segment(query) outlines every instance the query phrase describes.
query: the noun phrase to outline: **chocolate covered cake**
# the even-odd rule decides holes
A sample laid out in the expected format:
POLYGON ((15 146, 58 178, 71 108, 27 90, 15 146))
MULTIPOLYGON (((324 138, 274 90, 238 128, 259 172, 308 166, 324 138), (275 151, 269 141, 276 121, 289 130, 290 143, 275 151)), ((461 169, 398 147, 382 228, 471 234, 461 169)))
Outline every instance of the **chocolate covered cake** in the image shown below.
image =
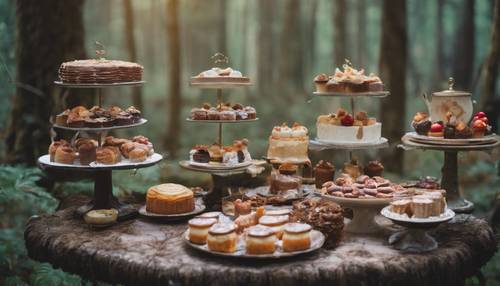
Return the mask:
POLYGON ((87 60, 78 60, 62 63, 59 69, 59 77, 63 83, 82 84, 105 84, 127 82, 141 81, 142 77, 143 67, 136 63, 115 60, 97 59, 89 59, 87 60))

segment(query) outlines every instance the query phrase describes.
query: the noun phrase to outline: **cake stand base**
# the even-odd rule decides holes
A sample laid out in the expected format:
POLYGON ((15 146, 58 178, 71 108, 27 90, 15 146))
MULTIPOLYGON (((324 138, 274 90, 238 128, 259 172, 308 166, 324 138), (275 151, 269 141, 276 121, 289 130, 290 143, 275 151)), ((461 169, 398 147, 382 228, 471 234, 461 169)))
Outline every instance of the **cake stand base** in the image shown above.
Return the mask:
POLYGON ((94 195, 93 200, 86 204, 80 207, 75 210, 75 215, 79 218, 83 217, 88 211, 96 209, 108 209, 113 208, 118 211, 118 216, 117 220, 121 221, 133 218, 138 215, 138 209, 130 205, 124 204, 118 201, 118 199, 113 195, 112 190, 112 170, 100 170, 95 172, 94 195))
POLYGON ((442 177, 441 184, 442 188, 447 191, 447 201, 448 207, 457 213, 471 213, 474 208, 474 204, 471 202, 464 199, 460 196, 459 188, 458 173, 458 156, 457 152, 453 151, 444 151, 444 161, 442 169, 442 177))
POLYGON ((356 234, 365 234, 376 233, 382 231, 382 229, 375 220, 375 218, 379 213, 381 208, 359 208, 353 207, 353 217, 350 222, 346 224, 345 229, 346 232, 356 234))
POLYGON ((422 253, 431 251, 437 248, 438 244, 436 240, 427 233, 425 229, 414 228, 416 229, 409 228, 403 231, 397 232, 390 236, 388 242, 395 248, 402 251, 413 253, 422 253))

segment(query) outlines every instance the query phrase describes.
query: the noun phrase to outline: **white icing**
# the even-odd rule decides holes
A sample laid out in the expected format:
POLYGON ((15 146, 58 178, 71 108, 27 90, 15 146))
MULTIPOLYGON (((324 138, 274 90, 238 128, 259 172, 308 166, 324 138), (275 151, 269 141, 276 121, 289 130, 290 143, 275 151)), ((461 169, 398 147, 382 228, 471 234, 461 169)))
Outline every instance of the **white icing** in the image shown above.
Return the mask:
POLYGON ((274 127, 276 128, 273 128, 272 132, 272 136, 277 138, 278 137, 280 136, 280 132, 279 127, 274 127))
POLYGON ((292 136, 292 130, 288 127, 281 127, 280 134, 279 132, 279 137, 286 138, 288 138, 292 136))
POLYGON ((212 69, 213 70, 208 70, 201 73, 201 76, 204 77, 217 77, 218 75, 218 73, 212 69))
POLYGON ((228 75, 231 77, 242 77, 242 73, 240 71, 234 70, 228 75))
POLYGON ((238 164, 238 160, 237 153, 235 152, 225 152, 223 156, 223 163, 225 163, 229 165, 234 165, 238 164))
POLYGON ((324 123, 317 123, 317 139, 321 141, 329 142, 342 143, 364 143, 375 142, 381 139, 381 128, 382 124, 378 122, 374 124, 362 127, 362 138, 360 139, 357 138, 360 126, 341 126, 332 124, 324 123))

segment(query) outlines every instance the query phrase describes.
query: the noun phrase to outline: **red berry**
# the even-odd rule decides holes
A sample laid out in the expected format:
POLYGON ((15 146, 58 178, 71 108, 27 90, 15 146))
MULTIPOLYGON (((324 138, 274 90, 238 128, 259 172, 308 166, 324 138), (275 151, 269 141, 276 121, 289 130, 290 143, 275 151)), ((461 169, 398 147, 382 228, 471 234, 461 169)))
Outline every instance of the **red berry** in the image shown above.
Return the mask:
POLYGON ((433 123, 431 126, 431 127, 430 131, 433 132, 442 132, 443 130, 443 126, 441 124, 437 123, 433 123))
POLYGON ((485 113, 481 111, 481 112, 476 113, 475 117, 481 118, 486 117, 486 114, 485 113))
POLYGON ((487 117, 483 117, 481 118, 479 119, 487 124, 489 124, 489 121, 487 117))
POLYGON ((474 120, 472 127, 472 128, 479 129, 486 129, 487 125, 485 122, 480 119, 475 121, 474 120))
POLYGON ((354 123, 354 118, 349 114, 345 115, 341 120, 341 124, 344 126, 352 126, 354 123))

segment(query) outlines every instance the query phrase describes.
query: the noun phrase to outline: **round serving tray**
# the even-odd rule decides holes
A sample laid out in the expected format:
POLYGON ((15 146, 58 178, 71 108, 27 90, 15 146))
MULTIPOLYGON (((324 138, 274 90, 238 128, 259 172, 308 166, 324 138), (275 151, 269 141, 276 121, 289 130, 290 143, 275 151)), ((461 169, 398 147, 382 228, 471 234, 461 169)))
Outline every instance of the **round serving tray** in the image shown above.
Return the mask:
POLYGON ((317 139, 309 141, 309 149, 312 150, 318 151, 332 149, 348 149, 352 150, 357 149, 375 149, 386 148, 389 146, 387 138, 381 137, 378 141, 372 142, 338 142, 322 141, 317 139))
POLYGON ((252 119, 238 120, 196 120, 188 118, 186 118, 186 121, 190 122, 203 123, 243 123, 254 122, 259 120, 259 118, 252 119))
POLYGON ((160 220, 165 220, 172 221, 183 220, 194 216, 203 212, 206 208, 206 207, 201 200, 196 200, 195 203, 195 208, 193 211, 185 213, 177 214, 160 214, 149 212, 146 210, 146 206, 145 205, 141 207, 138 211, 140 215, 153 219, 160 220))
POLYGON ((135 127, 140 126, 148 122, 148 120, 143 118, 141 118, 139 122, 128 125, 120 125, 108 127, 95 127, 97 128, 91 127, 71 127, 54 124, 53 127, 60 129, 76 131, 96 132, 107 131, 117 129, 122 129, 131 128, 135 127))
POLYGON ((403 144, 398 146, 404 149, 413 149, 411 148, 424 149, 435 150, 456 152, 461 151, 485 151, 490 150, 496 148, 500 146, 500 140, 497 140, 496 142, 488 144, 482 144, 460 145, 441 145, 420 143, 414 142, 411 138, 405 135, 401 138, 403 144))
POLYGON ((314 96, 335 97, 365 97, 363 96, 369 97, 373 97, 382 98, 387 97, 390 93, 389 91, 371 92, 359 92, 355 93, 335 92, 316 92, 318 91, 314 92, 313 93, 314 96))
POLYGON ((91 171, 100 170, 109 170, 130 169, 145 168, 156 164, 163 159, 163 156, 157 153, 155 153, 148 157, 145 161, 141 162, 131 162, 127 159, 122 159, 122 161, 116 164, 110 165, 98 164, 93 161, 90 165, 70 164, 65 164, 53 162, 50 161, 50 155, 47 154, 39 157, 38 161, 39 165, 43 168, 50 168, 69 169, 76 170, 74 169, 91 171))
POLYGON ((190 161, 188 161, 190 165, 195 167, 197 168, 211 170, 223 170, 221 171, 227 170, 231 170, 245 168, 251 165, 252 165, 252 161, 249 161, 240 163, 233 165, 229 165, 221 163, 202 163, 190 161))
POLYGON ((451 220, 455 215, 452 209, 447 208, 443 214, 437 217, 421 218, 411 218, 406 215, 401 215, 390 211, 390 206, 386 206, 380 211, 381 215, 389 219, 395 223, 405 226, 422 227, 432 227, 444 222, 451 220))
POLYGON ((477 145, 484 144, 490 144, 494 143, 498 141, 498 136, 495 134, 488 135, 480 138, 455 139, 447 139, 443 138, 420 135, 415 132, 410 132, 405 135, 411 140, 417 143, 428 144, 445 145, 450 146, 477 145))
POLYGON ((247 86, 253 85, 247 77, 236 77, 238 78, 231 77, 227 77, 205 78, 191 77, 190 82, 190 86, 201 88, 210 89, 220 89, 235 88, 247 86), (248 81, 242 81, 242 79, 248 79, 248 81))
POLYGON ((87 84, 83 83, 79 84, 69 83, 65 83, 61 81, 54 81, 54 85, 55 84, 62 87, 69 88, 105 88, 109 87, 130 86, 140 86, 142 85, 146 82, 144 81, 122 82, 112 83, 91 83, 87 84))
POLYGON ((242 235, 239 236, 236 251, 233 253, 229 253, 217 252, 209 250, 207 244, 201 245, 195 244, 190 242, 188 237, 189 229, 183 235, 185 243, 193 248, 209 254, 211 255, 225 257, 232 257, 254 259, 276 259, 296 256, 304 254, 313 252, 321 248, 325 241, 325 236, 319 231, 315 230, 311 230, 311 247, 306 250, 291 252, 284 252, 282 249, 282 242, 277 240, 276 251, 272 254, 260 254, 262 255, 247 254, 245 250, 245 244, 244 239, 242 235))
POLYGON ((218 175, 228 175, 245 173, 248 167, 243 167, 235 169, 226 170, 210 169, 193 166, 191 165, 189 160, 181 160, 183 161, 179 161, 179 165, 183 168, 192 171, 207 173, 218 175))

